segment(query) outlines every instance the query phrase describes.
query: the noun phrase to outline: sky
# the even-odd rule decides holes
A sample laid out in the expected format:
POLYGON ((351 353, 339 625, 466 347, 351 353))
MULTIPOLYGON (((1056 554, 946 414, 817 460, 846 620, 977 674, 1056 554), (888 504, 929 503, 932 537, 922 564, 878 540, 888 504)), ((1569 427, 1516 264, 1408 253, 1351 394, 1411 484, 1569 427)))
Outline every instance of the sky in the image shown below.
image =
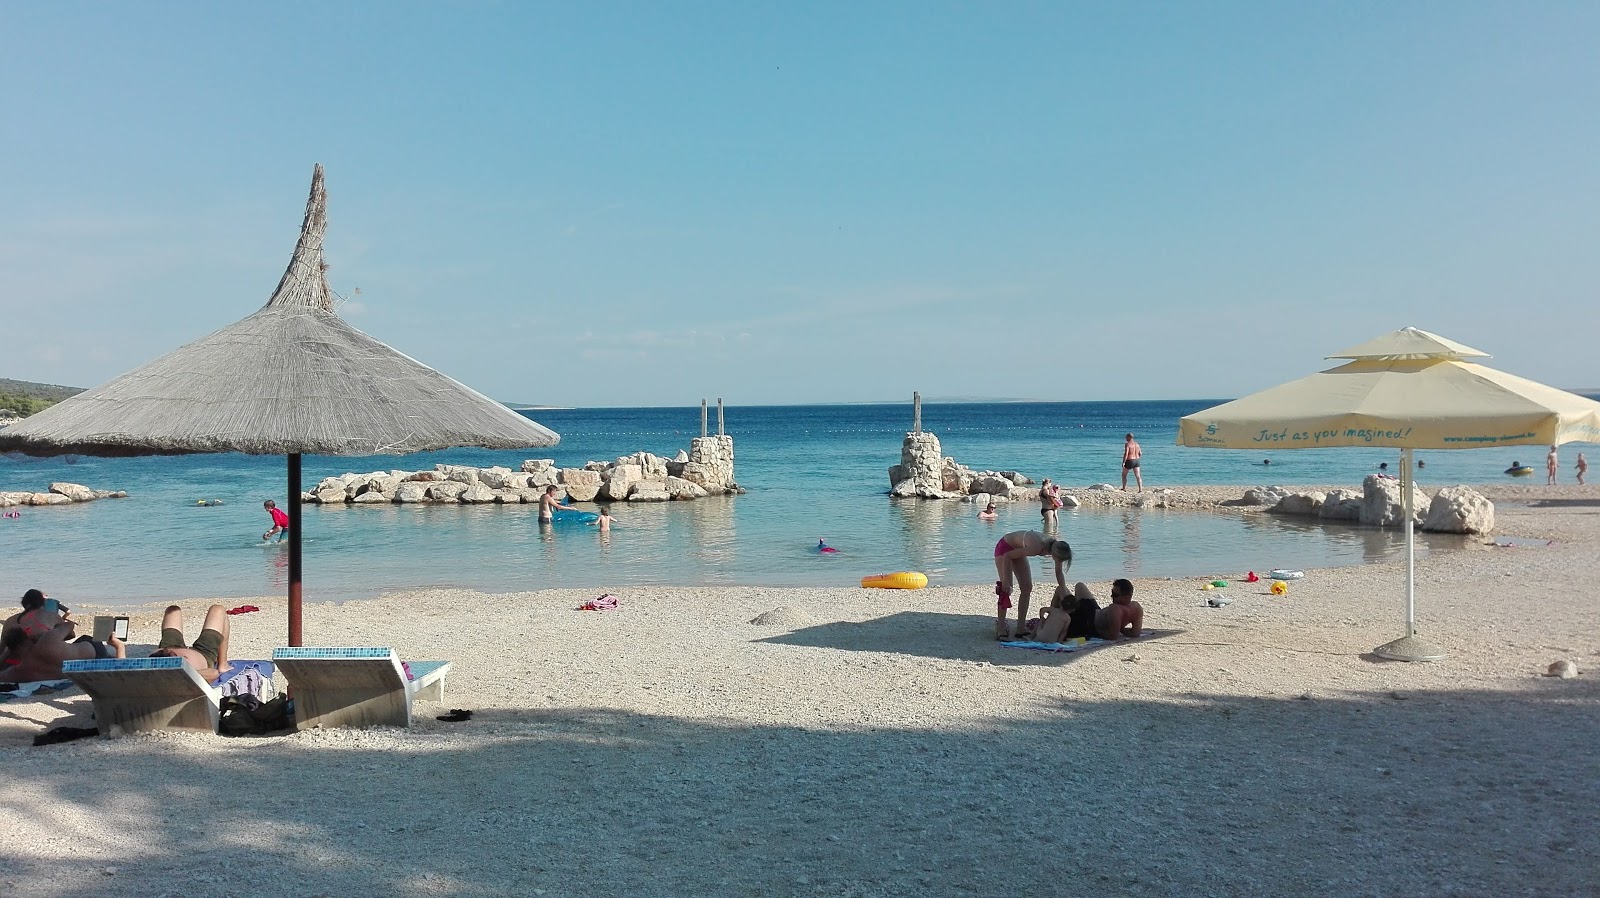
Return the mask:
POLYGON ((1600 3, 1443 2, 923 3, 507 3, 0 3, 0 377, 91 387, 253 312, 269 298, 294 248, 314 162, 327 166, 329 279, 353 325, 484 393, 509 402, 566 406, 827 403, 962 397, 1061 400, 1231 398, 1330 366, 1323 356, 1402 326, 1418 326, 1492 353, 1492 365, 1564 388, 1600 387, 1593 337, 1600 280, 1600 3))

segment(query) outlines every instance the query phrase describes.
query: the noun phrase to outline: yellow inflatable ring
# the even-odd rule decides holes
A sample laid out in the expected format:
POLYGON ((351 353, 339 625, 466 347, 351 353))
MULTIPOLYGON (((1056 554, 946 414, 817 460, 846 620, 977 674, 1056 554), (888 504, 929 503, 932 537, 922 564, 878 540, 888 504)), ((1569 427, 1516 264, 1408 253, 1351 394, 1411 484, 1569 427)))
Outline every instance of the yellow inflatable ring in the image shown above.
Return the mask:
POLYGON ((920 589, 928 586, 928 578, 920 572, 906 571, 902 571, 863 577, 860 585, 865 588, 899 589, 920 589))

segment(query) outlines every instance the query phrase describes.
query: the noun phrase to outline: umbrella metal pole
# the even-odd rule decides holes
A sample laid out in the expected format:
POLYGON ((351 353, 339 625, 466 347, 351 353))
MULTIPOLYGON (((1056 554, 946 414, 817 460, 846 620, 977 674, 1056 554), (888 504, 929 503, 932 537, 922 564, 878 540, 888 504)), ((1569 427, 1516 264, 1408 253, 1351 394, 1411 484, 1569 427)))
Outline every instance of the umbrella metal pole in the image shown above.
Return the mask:
POLYGON ((301 456, 298 452, 287 455, 290 530, 288 572, 288 646, 295 647, 302 646, 302 513, 301 456))
POLYGON ((1406 637, 1415 637, 1414 514, 1413 508, 1412 453, 1411 448, 1403 448, 1401 454, 1401 485, 1406 544, 1406 637))
POLYGON ((1412 480, 1413 450, 1405 447, 1401 454, 1401 473, 1399 479, 1402 495, 1401 502, 1406 538, 1406 623, 1404 636, 1374 649, 1374 655, 1389 660, 1414 662, 1443 660, 1448 655, 1443 649, 1416 635, 1415 627, 1414 514, 1412 495, 1414 486, 1412 480))

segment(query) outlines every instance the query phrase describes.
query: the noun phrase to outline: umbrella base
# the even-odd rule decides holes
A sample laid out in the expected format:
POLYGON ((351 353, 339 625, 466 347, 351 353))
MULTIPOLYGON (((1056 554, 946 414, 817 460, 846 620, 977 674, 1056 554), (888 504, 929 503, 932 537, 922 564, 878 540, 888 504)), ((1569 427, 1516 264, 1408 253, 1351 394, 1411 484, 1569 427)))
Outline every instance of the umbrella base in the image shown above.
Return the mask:
POLYGON ((1443 660, 1449 656, 1441 647, 1414 635, 1403 637, 1375 648, 1372 652, 1377 656, 1388 660, 1410 662, 1431 662, 1443 660))

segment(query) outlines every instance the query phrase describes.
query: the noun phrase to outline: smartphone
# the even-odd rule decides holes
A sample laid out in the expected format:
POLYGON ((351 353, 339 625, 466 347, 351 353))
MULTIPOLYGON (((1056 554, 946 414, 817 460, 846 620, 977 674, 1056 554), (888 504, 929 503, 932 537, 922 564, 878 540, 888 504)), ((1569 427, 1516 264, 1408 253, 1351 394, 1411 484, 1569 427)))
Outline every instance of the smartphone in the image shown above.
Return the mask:
POLYGON ((129 618, 125 617, 118 617, 114 619, 113 628, 113 636, 119 640, 127 641, 129 633, 129 618))

